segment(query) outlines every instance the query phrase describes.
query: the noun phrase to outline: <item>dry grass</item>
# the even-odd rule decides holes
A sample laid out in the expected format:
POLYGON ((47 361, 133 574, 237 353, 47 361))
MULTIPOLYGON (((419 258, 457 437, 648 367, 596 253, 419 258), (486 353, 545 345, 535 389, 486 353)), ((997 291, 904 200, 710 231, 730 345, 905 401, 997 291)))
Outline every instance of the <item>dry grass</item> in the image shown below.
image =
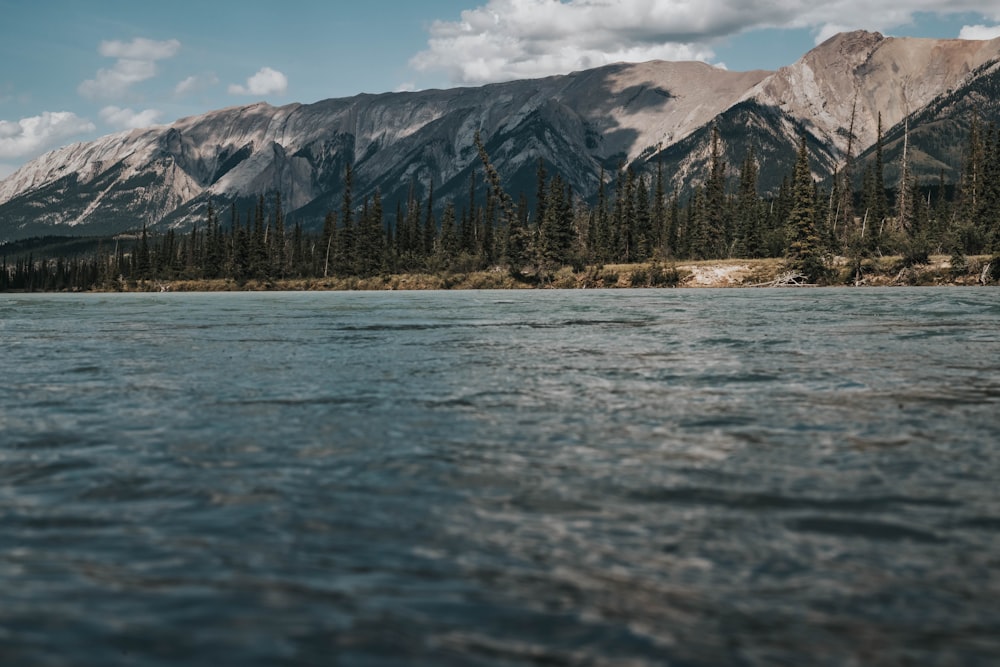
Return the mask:
MULTIPOLYGON (((197 280, 147 281, 117 286, 118 290, 155 292, 162 291, 192 292, 243 291, 346 291, 506 289, 546 288, 557 289, 673 287, 697 288, 748 287, 772 282, 786 270, 784 259, 742 259, 595 265, 577 272, 566 266, 552 274, 515 277, 498 267, 486 271, 432 274, 395 274, 363 278, 288 279, 271 281, 197 280)), ((900 257, 866 258, 862 263, 862 279, 857 281, 851 261, 843 257, 833 258, 828 285, 888 286, 901 285, 980 285, 980 276, 990 257, 969 257, 966 270, 953 271, 948 255, 935 255, 927 265, 904 267, 900 257)))

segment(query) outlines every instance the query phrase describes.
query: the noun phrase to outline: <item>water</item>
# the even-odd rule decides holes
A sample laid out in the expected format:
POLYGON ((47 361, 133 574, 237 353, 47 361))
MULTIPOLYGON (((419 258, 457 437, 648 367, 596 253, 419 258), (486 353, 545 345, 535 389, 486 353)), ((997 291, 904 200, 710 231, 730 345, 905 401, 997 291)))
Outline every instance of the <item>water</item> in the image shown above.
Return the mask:
POLYGON ((1000 655, 1000 291, 986 289, 643 291, 130 295, 0 295, 0 664, 7 665, 899 665, 994 665, 1000 655))

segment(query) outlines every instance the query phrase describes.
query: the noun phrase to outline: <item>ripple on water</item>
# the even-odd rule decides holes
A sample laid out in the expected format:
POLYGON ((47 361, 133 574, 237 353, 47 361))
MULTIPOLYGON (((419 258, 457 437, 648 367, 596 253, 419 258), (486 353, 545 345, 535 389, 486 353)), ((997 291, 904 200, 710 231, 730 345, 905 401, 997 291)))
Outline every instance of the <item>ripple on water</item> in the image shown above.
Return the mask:
POLYGON ((12 664, 156 667, 169 664, 533 665, 992 664, 1000 653, 1000 524, 999 479, 1000 311, 990 290, 659 291, 233 295, 0 295, 5 339, 0 399, 0 661, 12 664))

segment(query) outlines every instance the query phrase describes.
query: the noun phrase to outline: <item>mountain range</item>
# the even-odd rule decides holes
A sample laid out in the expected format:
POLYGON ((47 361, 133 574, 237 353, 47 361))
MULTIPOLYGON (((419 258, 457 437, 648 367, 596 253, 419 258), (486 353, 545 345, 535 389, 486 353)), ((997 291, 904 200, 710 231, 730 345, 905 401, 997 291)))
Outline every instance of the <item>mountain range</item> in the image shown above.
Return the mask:
POLYGON ((714 127, 727 163, 738 166, 752 146, 759 162, 761 191, 774 191, 791 169, 800 136, 807 136, 815 177, 827 178, 843 165, 848 150, 863 161, 876 142, 881 118, 890 180, 903 144, 903 127, 908 128, 914 172, 920 177, 956 181, 962 166, 962 143, 974 114, 988 121, 1000 119, 1000 39, 985 41, 897 38, 862 31, 837 35, 779 71, 731 71, 696 62, 655 62, 613 65, 566 75, 465 88, 371 95, 276 107, 262 103, 219 110, 166 125, 120 133, 54 150, 25 165, 0 183, 0 242, 46 235, 106 235, 146 227, 186 227, 203 218, 209 200, 219 209, 235 201, 239 211, 262 194, 280 192, 288 218, 311 228, 319 225, 327 211, 340 208, 346 165, 353 167, 355 202, 380 193, 387 211, 414 194, 425 199, 433 186, 435 202, 466 196, 471 178, 479 190, 485 189, 473 137, 478 130, 508 192, 533 194, 538 161, 562 177, 580 195, 589 196, 623 164, 641 170, 662 166, 673 188, 685 191, 704 177, 714 127))

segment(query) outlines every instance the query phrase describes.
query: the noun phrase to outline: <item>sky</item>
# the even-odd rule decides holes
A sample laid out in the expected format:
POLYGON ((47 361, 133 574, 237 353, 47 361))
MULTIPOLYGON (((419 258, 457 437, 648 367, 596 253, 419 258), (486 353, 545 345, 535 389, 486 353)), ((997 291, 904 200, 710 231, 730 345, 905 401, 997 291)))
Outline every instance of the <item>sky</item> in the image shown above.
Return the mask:
POLYGON ((0 0, 0 179, 49 149, 115 132, 165 123, 221 108, 263 101, 278 105, 352 95, 463 86, 565 73, 621 61, 700 60, 733 70, 772 69, 791 64, 811 48, 841 30, 874 29, 890 36, 984 39, 1000 36, 999 0, 828 0, 818 3, 813 0, 423 0, 419 2, 303 0, 263 3, 229 0, 103 0, 98 4, 69 0, 0 0))

